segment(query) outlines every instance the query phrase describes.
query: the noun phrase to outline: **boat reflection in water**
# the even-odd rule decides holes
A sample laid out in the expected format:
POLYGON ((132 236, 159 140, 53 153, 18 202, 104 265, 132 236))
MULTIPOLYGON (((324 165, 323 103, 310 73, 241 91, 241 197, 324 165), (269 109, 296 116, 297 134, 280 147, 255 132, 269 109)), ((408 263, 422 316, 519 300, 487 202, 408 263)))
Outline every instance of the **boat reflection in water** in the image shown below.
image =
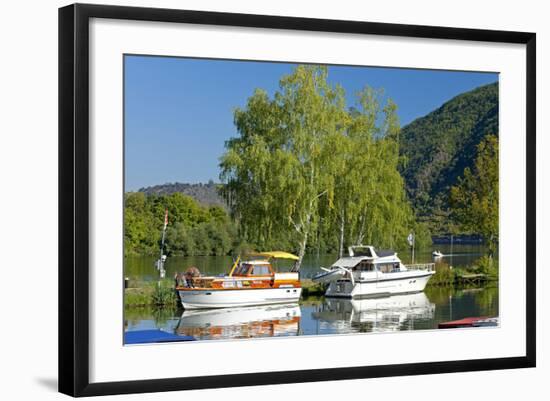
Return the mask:
POLYGON ((293 336, 298 334, 301 313, 299 305, 295 304, 272 305, 219 309, 185 310, 181 317, 176 328, 176 334, 192 336, 199 340, 269 337, 280 336, 293 336))
POLYGON ((381 298, 355 299, 345 299, 327 298, 321 308, 312 314, 314 319, 318 319, 320 331, 327 333, 380 332, 407 330, 413 330, 415 321, 424 321, 433 319, 435 304, 431 303, 428 298, 423 292, 411 294, 404 294, 381 298))

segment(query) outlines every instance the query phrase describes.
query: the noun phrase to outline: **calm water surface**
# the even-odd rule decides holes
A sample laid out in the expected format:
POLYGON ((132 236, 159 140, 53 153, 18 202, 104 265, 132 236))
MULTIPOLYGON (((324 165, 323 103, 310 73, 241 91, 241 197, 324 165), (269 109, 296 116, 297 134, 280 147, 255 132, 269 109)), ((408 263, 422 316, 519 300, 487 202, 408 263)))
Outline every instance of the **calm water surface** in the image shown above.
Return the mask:
MULTIPOLYGON (((180 335, 191 335, 200 340, 350 333, 403 331, 408 330, 435 329, 440 322, 475 316, 498 316, 498 286, 474 289, 428 288, 423 293, 399 295, 389 297, 358 300, 333 299, 321 297, 309 297, 296 304, 191 311, 175 310, 153 310, 145 308, 133 308, 125 310, 125 326, 128 331, 156 328, 180 335)), ((175 257, 167 259, 167 277, 177 271, 183 271, 190 266, 196 266, 205 274, 223 274, 231 267, 231 257, 175 257)), ((436 269, 449 264, 455 267, 468 267, 484 253, 484 247, 468 245, 455 245, 451 256, 450 246, 440 245, 433 247, 448 255, 436 262, 436 269)), ((125 275, 134 280, 156 280, 157 274, 153 267, 154 257, 127 258, 125 275)), ((319 266, 329 266, 336 260, 336 255, 308 255, 305 260, 301 272, 302 277, 311 277, 317 272, 319 266)), ((415 255, 415 263, 432 262, 431 249, 415 255)), ((411 255, 402 251, 399 255, 404 263, 410 263, 411 255)), ((283 270, 291 265, 283 264, 277 267, 283 270)))
MULTIPOLYGON (((436 249, 442 252, 445 256, 435 261, 437 267, 450 264, 454 267, 467 267, 484 254, 486 248, 480 245, 454 245, 451 250, 451 245, 438 245, 415 253, 414 263, 421 263, 433 262, 432 251, 436 249)), ((204 274, 214 275, 227 273, 234 262, 230 256, 174 256, 168 258, 165 264, 165 268, 167 272, 166 277, 171 277, 176 272, 182 272, 191 266, 196 266, 204 274)), ((158 256, 137 256, 125 258, 125 276, 133 280, 156 280, 159 276, 153 266, 158 256)), ((310 278, 319 272, 319 266, 328 267, 333 264, 338 257, 334 254, 323 254, 319 255, 305 255, 300 271, 301 278, 310 278)), ((412 256, 409 250, 397 252, 401 260, 406 264, 411 263, 412 256)), ((281 260, 276 262, 276 267, 280 270, 288 270, 293 264, 287 261, 281 260)))
POLYGON ((138 308, 126 310, 125 323, 127 331, 156 328, 180 335, 191 335, 200 340, 308 335, 383 332, 390 332, 412 330, 435 329, 440 322, 475 316, 498 316, 498 288, 490 288, 463 290, 454 290, 446 288, 427 289, 424 293, 397 295, 391 297, 359 300, 346 300, 323 298, 307 298, 298 304, 189 311, 177 310, 171 311, 156 311, 138 308))

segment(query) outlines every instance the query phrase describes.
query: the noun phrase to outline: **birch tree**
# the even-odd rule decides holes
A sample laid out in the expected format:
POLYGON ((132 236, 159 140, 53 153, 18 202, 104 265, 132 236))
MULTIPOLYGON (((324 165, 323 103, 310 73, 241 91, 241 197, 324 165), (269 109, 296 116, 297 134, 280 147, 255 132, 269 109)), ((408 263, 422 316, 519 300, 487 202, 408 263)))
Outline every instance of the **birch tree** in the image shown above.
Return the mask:
POLYGON ((333 214, 332 218, 334 229, 338 234, 338 250, 341 258, 346 245, 366 243, 392 247, 404 242, 406 232, 410 230, 414 219, 405 194, 404 183, 397 169, 399 164, 399 132, 400 128, 395 105, 391 100, 385 100, 383 91, 366 87, 357 93, 357 106, 349 111, 350 118, 345 135, 334 155, 341 162, 337 165, 333 214))
POLYGON ((226 143, 227 152, 221 158, 221 178, 226 184, 224 192, 235 218, 239 219, 247 238, 261 246, 267 243, 270 237, 289 236, 293 246, 297 251, 300 265, 305 254, 308 242, 318 223, 318 207, 321 199, 331 205, 334 194, 333 155, 334 143, 342 137, 348 115, 345 108, 344 92, 341 87, 329 85, 327 81, 327 68, 320 66, 298 66, 293 73, 281 79, 279 89, 271 100, 265 92, 259 90, 249 99, 246 108, 235 110, 235 122, 239 135, 226 143))
POLYGON ((233 218, 239 222, 242 238, 259 248, 283 246, 298 253, 300 265, 311 241, 337 244, 338 251, 342 256, 346 244, 367 242, 374 245, 392 246, 405 243, 406 235, 414 222, 413 215, 405 194, 404 183, 397 169, 399 162, 399 126, 395 103, 384 101, 382 92, 366 87, 357 94, 357 106, 351 109, 346 106, 344 90, 339 86, 327 82, 328 68, 320 66, 297 66, 293 73, 282 78, 277 92, 271 97, 264 91, 256 89, 244 108, 235 110, 234 119, 238 135, 228 141, 220 163, 223 193, 229 204, 233 218))

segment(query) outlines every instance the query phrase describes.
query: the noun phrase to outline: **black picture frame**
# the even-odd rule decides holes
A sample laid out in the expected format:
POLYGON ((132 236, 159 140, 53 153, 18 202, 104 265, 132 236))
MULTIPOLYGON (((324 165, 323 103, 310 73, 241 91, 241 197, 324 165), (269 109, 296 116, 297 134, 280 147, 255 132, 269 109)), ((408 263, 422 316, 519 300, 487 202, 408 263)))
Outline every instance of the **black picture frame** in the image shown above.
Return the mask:
POLYGON ((72 396, 86 396, 244 386, 412 375, 534 367, 536 363, 536 296, 535 292, 536 268, 536 184, 535 179, 536 151, 536 34, 531 33, 349 21, 163 9, 79 4, 59 8, 59 256, 59 303, 59 391, 72 396), (528 268, 526 274, 526 356, 516 357, 405 364, 226 375, 94 383, 89 382, 89 224, 89 115, 89 70, 89 22, 91 18, 151 21, 179 23, 344 33, 524 44, 526 48, 526 150, 527 154, 526 177, 526 264, 528 268))

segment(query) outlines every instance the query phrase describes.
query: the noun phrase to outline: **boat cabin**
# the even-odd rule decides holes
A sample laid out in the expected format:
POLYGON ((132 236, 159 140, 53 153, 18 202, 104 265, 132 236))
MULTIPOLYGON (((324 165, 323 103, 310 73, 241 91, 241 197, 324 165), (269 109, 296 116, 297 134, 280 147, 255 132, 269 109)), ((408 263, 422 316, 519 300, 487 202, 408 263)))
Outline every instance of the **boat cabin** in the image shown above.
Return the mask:
POLYGON ((185 282, 179 283, 176 275, 176 289, 179 294, 182 305, 185 309, 218 308, 225 307, 259 305, 281 303, 297 302, 302 292, 297 264, 288 272, 276 272, 271 263, 272 259, 286 259, 298 261, 298 257, 289 253, 277 251, 254 253, 250 258, 243 260, 239 257, 233 264, 228 274, 220 276, 203 276, 199 274, 189 277, 185 276, 185 282))
POLYGON ((349 250, 349 256, 339 258, 328 270, 323 268, 324 272, 317 275, 313 278, 314 282, 330 283, 325 295, 337 297, 355 297, 423 291, 428 280, 435 273, 433 264, 421 264, 405 266, 398 257, 396 252, 392 250, 376 250, 371 246, 351 246, 349 250))
POLYGON ((271 265, 268 261, 263 261, 248 261, 240 263, 235 269, 230 276, 237 277, 259 277, 266 276, 273 277, 274 273, 273 269, 271 265))
POLYGON ((383 273, 388 273, 400 271, 400 263, 397 261, 393 262, 379 263, 373 263, 372 261, 364 260, 355 265, 351 270, 353 271, 368 272, 373 272, 377 270, 383 273))
POLYGON ((249 259, 241 261, 237 259, 227 275, 223 276, 203 276, 199 274, 196 276, 187 278, 183 281, 176 278, 176 288, 180 290, 215 289, 238 289, 291 287, 300 288, 299 275, 297 271, 281 272, 277 272, 270 261, 275 258, 279 258, 295 260, 299 258, 289 253, 275 251, 277 252, 266 252, 255 254, 249 259))
POLYGON ((408 270, 402 264, 395 251, 391 250, 377 250, 372 246, 349 246, 349 256, 343 257, 339 259, 332 265, 332 269, 336 268, 340 268, 347 272, 347 278, 351 273, 357 279, 377 278, 379 273, 395 273, 408 270))

